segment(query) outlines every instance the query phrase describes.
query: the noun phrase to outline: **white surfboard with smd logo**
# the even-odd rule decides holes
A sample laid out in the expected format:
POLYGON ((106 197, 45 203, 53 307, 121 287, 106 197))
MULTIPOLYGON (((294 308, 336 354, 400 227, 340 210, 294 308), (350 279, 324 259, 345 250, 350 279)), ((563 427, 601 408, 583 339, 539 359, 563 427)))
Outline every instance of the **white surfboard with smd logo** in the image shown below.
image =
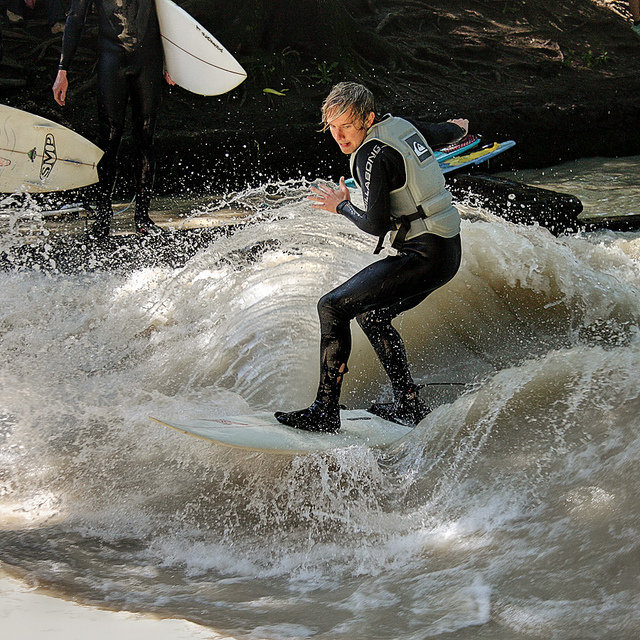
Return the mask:
POLYGON ((0 193, 27 192, 49 192, 77 188, 98 182, 97 165, 103 153, 98 147, 77 133, 48 119, 4 105, 0 105, 0 193))
POLYGON ((218 95, 228 92, 240 84, 247 76, 246 72, 230 53, 201 25, 183 9, 170 0, 156 0, 156 7, 165 57, 165 67, 174 82, 188 91, 202 95, 218 95))

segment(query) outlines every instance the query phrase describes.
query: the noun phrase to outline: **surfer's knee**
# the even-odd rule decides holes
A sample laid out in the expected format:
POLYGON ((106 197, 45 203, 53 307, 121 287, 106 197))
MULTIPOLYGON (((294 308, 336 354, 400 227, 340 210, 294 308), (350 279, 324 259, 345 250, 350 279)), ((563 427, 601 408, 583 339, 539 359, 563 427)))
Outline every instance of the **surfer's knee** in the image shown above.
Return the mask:
POLYGON ((322 296, 318 302, 317 309, 321 324, 322 327, 327 323, 348 319, 348 314, 345 308, 344 300, 342 296, 338 295, 333 291, 322 296))
POLYGON ((321 320, 327 317, 332 315, 335 307, 335 301, 334 297, 331 292, 322 296, 319 300, 317 304, 317 308, 318 314, 321 320))

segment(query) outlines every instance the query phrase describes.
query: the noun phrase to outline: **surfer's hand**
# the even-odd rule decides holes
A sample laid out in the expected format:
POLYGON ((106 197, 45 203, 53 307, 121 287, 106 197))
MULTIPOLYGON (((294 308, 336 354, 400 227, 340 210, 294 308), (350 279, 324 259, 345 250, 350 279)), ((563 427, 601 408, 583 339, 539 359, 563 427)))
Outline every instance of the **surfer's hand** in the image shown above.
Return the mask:
POLYGON ((345 179, 343 175, 340 179, 339 184, 339 193, 343 196, 341 200, 340 199, 341 202, 345 200, 351 201, 350 200, 350 193, 349 189, 346 185, 345 179))
POLYGON ((311 186, 311 190, 315 195, 308 196, 308 199, 314 201, 313 208, 325 210, 333 213, 337 213, 337 206, 342 202, 346 200, 350 200, 350 193, 348 187, 346 186, 344 177, 341 177, 338 189, 334 189, 329 186, 324 184, 320 184, 316 187, 311 186))
POLYGON ((64 107, 66 100, 66 96, 68 88, 67 72, 64 70, 59 70, 57 76, 53 85, 53 93, 55 101, 60 105, 64 107))
POLYGON ((168 71, 165 71, 164 76, 166 82, 171 86, 175 86, 176 83, 173 81, 168 71))
POLYGON ((466 136, 468 134, 469 124, 469 120, 467 119, 458 118, 456 119, 451 119, 447 121, 455 124, 461 128, 464 132, 463 136, 466 136))

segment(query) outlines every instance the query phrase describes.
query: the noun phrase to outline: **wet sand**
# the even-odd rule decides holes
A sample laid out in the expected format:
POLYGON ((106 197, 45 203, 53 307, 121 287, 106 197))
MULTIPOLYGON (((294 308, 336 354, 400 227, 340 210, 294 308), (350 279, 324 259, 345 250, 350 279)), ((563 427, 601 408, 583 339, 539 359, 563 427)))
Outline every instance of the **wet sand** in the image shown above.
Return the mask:
POLYGON ((161 619, 128 612, 114 612, 82 605, 50 595, 39 590, 34 590, 21 581, 11 576, 0 568, 0 616, 4 637, 14 640, 34 640, 40 638, 51 640, 83 640, 90 637, 94 640, 110 640, 114 638, 144 640, 232 640, 208 629, 184 620, 161 619))

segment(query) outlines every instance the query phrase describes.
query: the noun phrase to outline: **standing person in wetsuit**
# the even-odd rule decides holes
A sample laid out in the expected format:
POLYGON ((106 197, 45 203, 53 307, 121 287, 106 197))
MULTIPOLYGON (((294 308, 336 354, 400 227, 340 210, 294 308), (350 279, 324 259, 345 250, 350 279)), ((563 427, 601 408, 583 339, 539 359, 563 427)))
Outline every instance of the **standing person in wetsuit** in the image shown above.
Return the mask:
POLYGON ((461 260, 460 219, 430 146, 439 146, 459 140, 468 132, 468 121, 460 119, 438 124, 414 122, 387 115, 376 123, 374 98, 370 91, 360 84, 343 82, 335 85, 322 106, 323 129, 329 129, 343 153, 350 154, 352 175, 362 190, 365 206, 364 211, 351 203, 349 190, 342 177, 337 190, 323 184, 312 190, 313 207, 345 216, 362 230, 379 238, 377 253, 387 232, 391 229, 391 242, 397 253, 372 264, 320 299, 318 306, 321 330, 320 381, 315 402, 304 410, 275 414, 278 421, 286 425, 311 431, 336 432, 340 427, 339 396, 351 349, 350 320, 356 319, 371 343, 392 383, 393 403, 373 404, 370 411, 391 420, 412 426, 418 423, 428 412, 410 372, 403 340, 390 323, 399 314, 417 305, 456 274, 461 260))
POLYGON ((105 153, 98 166, 99 182, 97 192, 96 220, 89 231, 90 239, 99 240, 107 239, 113 213, 111 196, 116 177, 117 155, 124 128, 127 104, 130 98, 132 107, 132 130, 136 151, 135 161, 136 195, 135 228, 138 233, 157 233, 161 231, 148 216, 155 168, 153 141, 157 112, 160 106, 163 69, 163 53, 154 0, 72 0, 64 32, 59 70, 53 88, 54 98, 61 105, 65 104, 68 85, 67 73, 77 49, 89 9, 93 5, 97 13, 99 26, 98 95, 99 145, 105 153))

